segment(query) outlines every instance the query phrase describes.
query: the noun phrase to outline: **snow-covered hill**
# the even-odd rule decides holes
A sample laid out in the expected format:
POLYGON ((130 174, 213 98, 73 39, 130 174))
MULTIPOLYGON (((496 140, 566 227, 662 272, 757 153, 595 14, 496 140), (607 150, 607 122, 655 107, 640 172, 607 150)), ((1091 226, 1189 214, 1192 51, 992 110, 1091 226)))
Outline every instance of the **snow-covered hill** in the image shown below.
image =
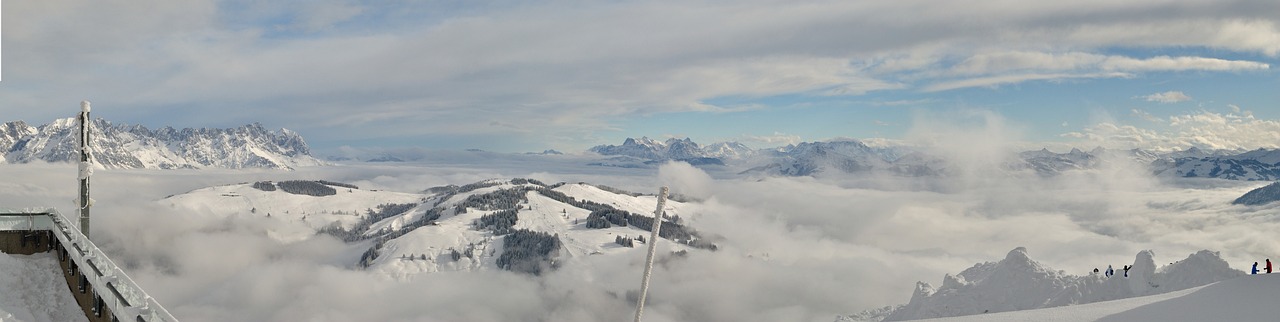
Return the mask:
MULTIPOLYGON (((167 198, 163 201, 174 207, 184 207, 219 216, 264 216, 284 223, 271 236, 286 241, 306 239, 318 233, 329 233, 350 242, 369 243, 369 248, 357 265, 393 278, 402 279, 429 272, 504 269, 535 274, 556 267, 558 262, 569 258, 636 251, 644 242, 652 217, 642 215, 652 213, 657 197, 613 191, 584 183, 548 185, 529 179, 498 180, 494 179, 461 186, 438 187, 415 193, 364 190, 345 184, 323 181, 258 182, 206 188, 167 198), (309 187, 287 191, 289 186, 309 187)), ((685 212, 686 204, 669 200, 665 209, 675 222, 664 221, 661 235, 672 242, 660 243, 663 253, 715 248, 692 229, 681 224, 678 215, 685 212)))
MULTIPOLYGON (((153 131, 138 125, 113 124, 102 119, 95 119, 91 132, 94 160, 101 166, 114 169, 241 168, 261 168, 290 169, 302 166, 320 165, 319 161, 310 156, 310 149, 300 135, 285 128, 275 133, 256 123, 230 129, 175 129, 167 127, 153 131)), ((0 126, 0 162, 15 163, 46 162, 72 162, 77 156, 77 120, 66 118, 36 127, 20 121, 6 123, 0 126)))
POLYGON ((920 282, 909 303, 891 311, 883 320, 892 321, 961 316, 990 313, 1038 309, 1098 302, 1166 293, 1205 285, 1242 276, 1243 272, 1233 269, 1213 251, 1202 251, 1192 254, 1188 258, 1157 269, 1154 260, 1154 253, 1150 251, 1139 252, 1127 274, 1122 267, 1116 267, 1114 276, 1108 276, 1103 272, 1082 276, 1075 276, 1048 268, 1029 258, 1025 249, 1020 247, 1009 252, 1004 260, 978 264, 956 275, 945 275, 941 286, 936 288, 928 283, 920 282))
POLYGON ((1251 205, 1261 205, 1277 201, 1280 201, 1280 182, 1274 182, 1267 185, 1250 191, 1233 201, 1232 204, 1251 205))
POLYGON ((282 223, 269 232, 270 237, 283 241, 296 241, 312 237, 320 230, 330 227, 343 227, 350 230, 367 215, 367 211, 380 205, 422 202, 424 196, 419 194, 368 190, 331 185, 335 194, 321 197, 292 193, 276 188, 279 183, 266 181, 204 188, 162 199, 161 203, 177 208, 187 208, 195 211, 178 213, 191 214, 204 214, 216 216, 256 216, 267 217, 282 223), (264 190, 265 184, 271 184, 271 190, 264 190))

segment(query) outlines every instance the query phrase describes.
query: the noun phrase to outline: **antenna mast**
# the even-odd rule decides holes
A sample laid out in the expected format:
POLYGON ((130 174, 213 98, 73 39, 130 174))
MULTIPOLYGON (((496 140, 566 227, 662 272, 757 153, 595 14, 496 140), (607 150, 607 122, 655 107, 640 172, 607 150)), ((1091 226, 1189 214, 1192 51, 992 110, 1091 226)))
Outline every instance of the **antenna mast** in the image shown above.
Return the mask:
POLYGON ((80 126, 79 145, 80 149, 79 172, 78 177, 80 185, 80 191, 78 200, 80 213, 80 231, 88 238, 90 231, 90 209, 92 202, 89 196, 90 186, 90 177, 93 171, 89 148, 90 138, 90 102, 86 100, 81 102, 82 111, 79 116, 80 126))
POLYGON ((668 187, 665 186, 660 188, 657 200, 657 206, 654 215, 654 219, 651 226, 651 237, 647 242, 649 247, 639 295, 635 317, 635 322, 641 322, 642 313, 647 294, 648 288, 656 251, 656 245, 659 239, 659 233, 662 221, 663 211, 668 193, 668 187))

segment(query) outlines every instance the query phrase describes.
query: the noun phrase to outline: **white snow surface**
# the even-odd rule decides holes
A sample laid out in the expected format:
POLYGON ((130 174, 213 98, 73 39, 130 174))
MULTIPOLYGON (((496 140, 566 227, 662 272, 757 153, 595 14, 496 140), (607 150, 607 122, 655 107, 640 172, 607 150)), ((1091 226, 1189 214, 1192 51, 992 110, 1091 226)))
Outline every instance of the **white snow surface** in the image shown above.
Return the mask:
POLYGON ((61 267, 52 253, 39 253, 31 255, 0 254, 0 321, 28 321, 32 322, 49 321, 88 321, 71 295, 65 280, 61 274, 61 267))
POLYGON ((925 320, 930 321, 964 322, 971 321, 1002 322, 1024 321, 1061 322, 1094 321, 1117 322, 1124 321, 1128 322, 1207 321, 1274 321, 1280 314, 1280 305, 1274 305, 1276 290, 1280 290, 1280 274, 1264 274, 1239 277, 1199 287, 1157 295, 1071 306, 925 320))
POLYGON ((944 277, 942 286, 936 289, 927 283, 920 282, 910 302, 887 316, 886 321, 909 320, 1037 309, 1090 303, 1168 293, 1244 276, 1243 272, 1233 269, 1214 252, 1202 251, 1192 254, 1187 259, 1156 269, 1153 251, 1142 251, 1138 253, 1126 278, 1122 265, 1115 267, 1115 275, 1108 277, 1102 272, 1085 276, 1074 276, 1050 269, 1029 258, 1025 248, 1019 247, 1008 253, 1006 258, 998 262, 981 263, 954 276, 949 274, 944 277))
POLYGON ((386 203, 417 203, 422 201, 423 195, 408 193, 354 189, 335 187, 336 195, 320 197, 292 194, 282 190, 266 191, 253 188, 251 183, 245 183, 205 188, 166 198, 160 202, 175 208, 189 210, 194 213, 224 217, 231 216, 253 216, 268 217, 284 224, 269 232, 271 238, 282 241, 300 241, 314 236, 318 230, 335 224, 350 229, 367 210, 386 203))

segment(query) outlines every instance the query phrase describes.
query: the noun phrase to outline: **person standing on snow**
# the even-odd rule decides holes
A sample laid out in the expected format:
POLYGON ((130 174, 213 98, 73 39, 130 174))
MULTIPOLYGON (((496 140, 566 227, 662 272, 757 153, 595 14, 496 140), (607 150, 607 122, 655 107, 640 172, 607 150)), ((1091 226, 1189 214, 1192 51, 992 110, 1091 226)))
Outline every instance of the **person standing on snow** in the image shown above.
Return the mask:
POLYGON ((1132 266, 1126 265, 1124 268, 1124 273, 1123 277, 1127 278, 1128 277, 1128 273, 1131 267, 1132 266))
POLYGON ((1270 260, 1268 259, 1266 259, 1265 263, 1265 273, 1270 274, 1272 271, 1272 264, 1270 260))
POLYGON ((1109 277, 1112 276, 1114 271, 1111 265, 1108 265, 1108 266, 1105 272, 1105 276, 1109 277))
POLYGON ((1252 266, 1251 274, 1254 275, 1258 274, 1258 262, 1254 262, 1252 266))

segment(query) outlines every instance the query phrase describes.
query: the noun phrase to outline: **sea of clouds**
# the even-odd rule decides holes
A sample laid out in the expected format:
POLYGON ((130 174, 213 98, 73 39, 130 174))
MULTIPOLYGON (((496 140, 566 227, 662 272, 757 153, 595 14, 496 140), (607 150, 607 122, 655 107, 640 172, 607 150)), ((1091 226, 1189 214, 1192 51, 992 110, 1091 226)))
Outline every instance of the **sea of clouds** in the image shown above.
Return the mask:
MULTIPOLYGON (((590 182, 646 193, 662 185, 697 201, 680 217, 721 245, 719 252, 696 251, 684 258, 664 260, 656 268, 645 317, 649 321, 830 321, 837 315, 907 302, 916 281, 938 282, 945 273, 956 273, 979 262, 1000 260, 1013 247, 1026 247, 1040 263, 1079 275, 1098 267, 1125 265, 1142 249, 1155 250, 1157 264, 1174 261, 1202 249, 1216 250, 1237 269, 1280 253, 1280 243, 1272 233, 1280 229, 1275 206, 1252 207, 1231 205, 1231 200, 1265 183, 1212 180, 1157 180, 1135 165, 1117 161, 1097 170, 1069 172, 1057 177, 1011 174, 996 165, 1013 151, 996 118, 978 122, 979 129, 940 126, 917 137, 935 141, 936 152, 958 161, 959 173, 948 178, 904 178, 870 175, 834 175, 814 177, 737 177, 726 171, 707 171, 681 163, 669 163, 656 169, 622 169, 584 166, 573 159, 515 157, 507 163, 487 155, 470 161, 463 153, 443 161, 402 164, 358 164, 308 168, 290 172, 255 170, 100 170, 93 178, 93 239, 169 310, 184 321, 278 320, 485 321, 598 321, 630 318, 644 258, 641 248, 623 255, 566 259, 560 269, 541 278, 502 271, 432 273, 396 281, 360 270, 354 264, 369 244, 346 244, 322 234, 300 242, 272 239, 267 232, 287 224, 258 216, 223 217, 162 205, 158 200, 204 187, 261 180, 322 179, 355 183, 363 188, 411 192, 447 184, 464 184, 491 178, 529 177, 547 182, 590 182)), ((0 166, 0 205, 10 208, 54 206, 70 216, 76 185, 74 164, 29 164, 0 166)))

